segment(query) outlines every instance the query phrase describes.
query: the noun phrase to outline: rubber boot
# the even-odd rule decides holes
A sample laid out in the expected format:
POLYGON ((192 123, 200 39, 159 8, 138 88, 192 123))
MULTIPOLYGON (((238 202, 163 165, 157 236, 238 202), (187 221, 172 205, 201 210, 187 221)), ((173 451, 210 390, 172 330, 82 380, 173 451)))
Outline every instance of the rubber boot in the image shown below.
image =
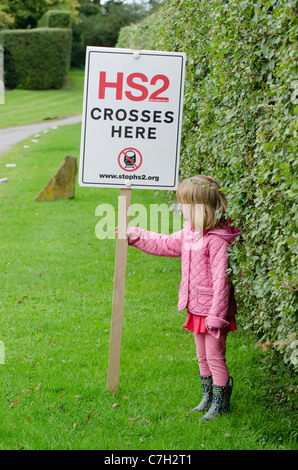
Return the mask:
POLYGON ((203 412, 208 410, 212 402, 213 391, 212 386, 212 376, 200 376, 200 379, 202 384, 203 392, 203 396, 201 402, 196 407, 191 409, 190 412, 203 412))
POLYGON ((213 385, 213 397, 211 406, 209 410, 203 417, 198 420, 200 421, 208 421, 213 420, 217 417, 221 415, 229 413, 230 409, 230 401, 233 385, 233 380, 230 376, 227 381, 226 386, 221 386, 213 385))

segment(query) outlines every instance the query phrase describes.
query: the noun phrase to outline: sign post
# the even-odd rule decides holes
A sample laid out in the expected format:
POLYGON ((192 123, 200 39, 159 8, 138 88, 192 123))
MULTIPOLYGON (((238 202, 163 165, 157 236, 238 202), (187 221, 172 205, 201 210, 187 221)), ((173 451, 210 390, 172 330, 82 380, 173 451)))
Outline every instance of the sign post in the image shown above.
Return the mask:
POLYGON ((175 190, 178 185, 178 178, 185 64, 185 53, 109 48, 87 47, 82 124, 79 181, 80 186, 108 188, 120 188, 120 194, 118 210, 118 234, 116 252, 108 377, 107 389, 116 394, 118 390, 122 327, 127 256, 127 229, 129 221, 129 209, 131 202, 131 188, 142 189, 175 190))
POLYGON ((129 220, 129 209, 131 202, 131 189, 120 189, 120 194, 118 210, 118 234, 116 246, 115 269, 113 298, 110 341, 109 363, 108 370, 107 390, 116 394, 118 390, 120 363, 121 341, 123 320, 124 300, 128 242, 126 236, 129 220))

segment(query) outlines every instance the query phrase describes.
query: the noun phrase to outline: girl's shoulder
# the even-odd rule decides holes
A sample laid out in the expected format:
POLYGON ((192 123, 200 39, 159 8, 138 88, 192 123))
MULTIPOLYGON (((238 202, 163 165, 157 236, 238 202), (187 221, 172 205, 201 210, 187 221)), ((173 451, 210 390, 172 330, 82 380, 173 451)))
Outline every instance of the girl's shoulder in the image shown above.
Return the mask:
POLYGON ((230 225, 223 228, 218 228, 212 229, 207 232, 210 242, 218 242, 231 244, 240 234, 241 230, 233 226, 230 225))

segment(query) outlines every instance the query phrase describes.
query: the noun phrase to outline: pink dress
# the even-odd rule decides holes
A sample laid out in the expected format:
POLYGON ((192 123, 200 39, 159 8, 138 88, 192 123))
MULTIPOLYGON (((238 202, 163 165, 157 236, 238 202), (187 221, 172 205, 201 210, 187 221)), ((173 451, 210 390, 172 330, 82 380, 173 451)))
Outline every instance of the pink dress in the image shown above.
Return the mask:
MULTIPOLYGON (((195 334, 204 333, 210 334, 207 330, 205 326, 205 319, 206 317, 202 315, 193 314, 188 311, 187 312, 187 316, 186 321, 183 325, 186 329, 195 333, 195 334)), ((229 325, 224 328, 220 329, 220 334, 224 334, 229 332, 230 331, 237 331, 235 316, 230 316, 226 319, 229 321, 229 325)))

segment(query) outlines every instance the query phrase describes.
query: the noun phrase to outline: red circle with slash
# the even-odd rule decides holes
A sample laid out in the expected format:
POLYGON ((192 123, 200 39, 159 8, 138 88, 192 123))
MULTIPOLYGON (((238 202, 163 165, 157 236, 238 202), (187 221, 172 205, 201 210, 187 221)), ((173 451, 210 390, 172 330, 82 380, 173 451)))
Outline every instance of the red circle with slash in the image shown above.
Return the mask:
POLYGON ((135 171, 140 168, 143 159, 141 153, 137 149, 130 147, 123 149, 119 154, 118 159, 118 163, 119 165, 124 171, 131 172, 135 171))

